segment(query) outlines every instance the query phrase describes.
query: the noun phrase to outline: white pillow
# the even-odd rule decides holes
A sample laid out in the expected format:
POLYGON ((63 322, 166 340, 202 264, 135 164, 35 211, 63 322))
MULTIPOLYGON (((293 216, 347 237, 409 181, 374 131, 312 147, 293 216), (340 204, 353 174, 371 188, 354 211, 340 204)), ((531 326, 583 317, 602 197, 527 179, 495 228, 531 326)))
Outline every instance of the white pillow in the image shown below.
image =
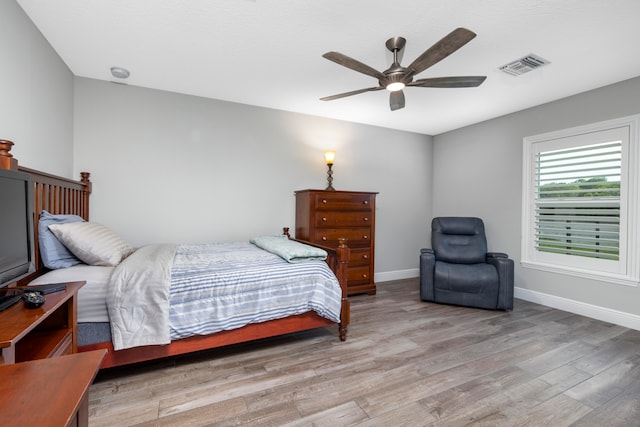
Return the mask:
POLYGON ((76 223, 58 224, 52 224, 48 227, 53 233, 74 255, 85 263, 90 265, 103 266, 116 266, 125 258, 133 252, 133 248, 126 243, 123 239, 101 224, 89 222, 74 222, 76 223))

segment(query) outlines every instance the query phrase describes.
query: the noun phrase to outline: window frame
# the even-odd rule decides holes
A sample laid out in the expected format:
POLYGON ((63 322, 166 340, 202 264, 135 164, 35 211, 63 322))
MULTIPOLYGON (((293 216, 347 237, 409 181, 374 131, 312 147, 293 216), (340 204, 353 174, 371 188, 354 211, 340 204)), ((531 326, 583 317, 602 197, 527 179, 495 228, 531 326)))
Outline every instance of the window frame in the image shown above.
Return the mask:
POLYGON ((631 286, 638 286, 640 279, 640 259, 640 241, 638 204, 640 187, 639 177, 640 173, 639 139, 640 115, 635 115, 547 133, 523 137, 523 175, 521 261, 523 267, 564 274, 631 286), (536 176, 536 153, 543 151, 550 151, 568 146, 580 147, 594 144, 594 135, 623 128, 629 138, 623 142, 622 167, 620 187, 620 257, 618 261, 608 261, 571 255, 549 253, 536 250, 536 232, 535 228, 537 183, 536 176))

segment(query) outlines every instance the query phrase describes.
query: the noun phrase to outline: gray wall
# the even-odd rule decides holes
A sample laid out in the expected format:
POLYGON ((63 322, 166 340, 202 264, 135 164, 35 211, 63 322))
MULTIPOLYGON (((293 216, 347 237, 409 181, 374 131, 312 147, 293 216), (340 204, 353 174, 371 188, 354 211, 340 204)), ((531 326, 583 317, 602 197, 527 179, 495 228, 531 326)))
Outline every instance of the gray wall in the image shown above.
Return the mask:
POLYGON ((0 5, 0 51, 2 59, 0 66, 0 139, 8 139, 15 143, 12 153, 23 165, 67 177, 72 177, 73 165, 73 75, 19 6, 12 0, 1 0, 0 5))
POLYGON ((208 99, 82 78, 75 78, 75 122, 74 145, 76 174, 85 170, 91 172, 93 182, 92 219, 109 226, 134 245, 158 242, 203 242, 245 240, 256 235, 279 233, 283 226, 295 227, 294 190, 326 187, 326 169, 323 154, 326 149, 335 149, 334 186, 338 190, 377 191, 376 280, 417 276, 418 251, 427 242, 429 215, 431 211, 432 137, 423 135, 208 99))
POLYGON ((522 201, 522 155, 523 137, 640 113, 640 77, 616 84, 443 134, 434 137, 433 216, 450 215, 475 215, 483 218, 486 223, 490 250, 508 252, 516 261, 516 286, 522 289, 566 299, 587 305, 592 305, 640 316, 640 288, 614 284, 522 268, 519 264, 520 257, 522 201))

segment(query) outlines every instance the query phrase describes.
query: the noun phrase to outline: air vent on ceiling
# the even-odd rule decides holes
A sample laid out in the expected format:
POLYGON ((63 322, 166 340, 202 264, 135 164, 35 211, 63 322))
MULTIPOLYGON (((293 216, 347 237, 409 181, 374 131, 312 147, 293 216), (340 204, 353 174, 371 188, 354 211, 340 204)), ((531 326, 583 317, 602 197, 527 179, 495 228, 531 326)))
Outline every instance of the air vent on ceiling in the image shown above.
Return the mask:
POLYGON ((510 75, 517 76, 538 68, 545 65, 549 64, 550 62, 538 56, 533 54, 529 54, 529 55, 502 66, 499 69, 510 75))

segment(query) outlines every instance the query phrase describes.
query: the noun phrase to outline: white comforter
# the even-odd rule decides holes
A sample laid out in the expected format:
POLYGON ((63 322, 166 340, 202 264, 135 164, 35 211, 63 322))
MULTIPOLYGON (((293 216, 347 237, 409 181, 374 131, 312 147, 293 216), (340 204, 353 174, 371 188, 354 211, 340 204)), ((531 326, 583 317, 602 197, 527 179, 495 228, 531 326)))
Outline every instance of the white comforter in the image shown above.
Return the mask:
POLYGON ((107 293, 107 303, 111 324, 113 347, 117 350, 138 346, 164 344, 170 343, 169 314, 169 293, 171 277, 171 269, 177 245, 149 245, 138 249, 115 268, 112 274, 107 293))

